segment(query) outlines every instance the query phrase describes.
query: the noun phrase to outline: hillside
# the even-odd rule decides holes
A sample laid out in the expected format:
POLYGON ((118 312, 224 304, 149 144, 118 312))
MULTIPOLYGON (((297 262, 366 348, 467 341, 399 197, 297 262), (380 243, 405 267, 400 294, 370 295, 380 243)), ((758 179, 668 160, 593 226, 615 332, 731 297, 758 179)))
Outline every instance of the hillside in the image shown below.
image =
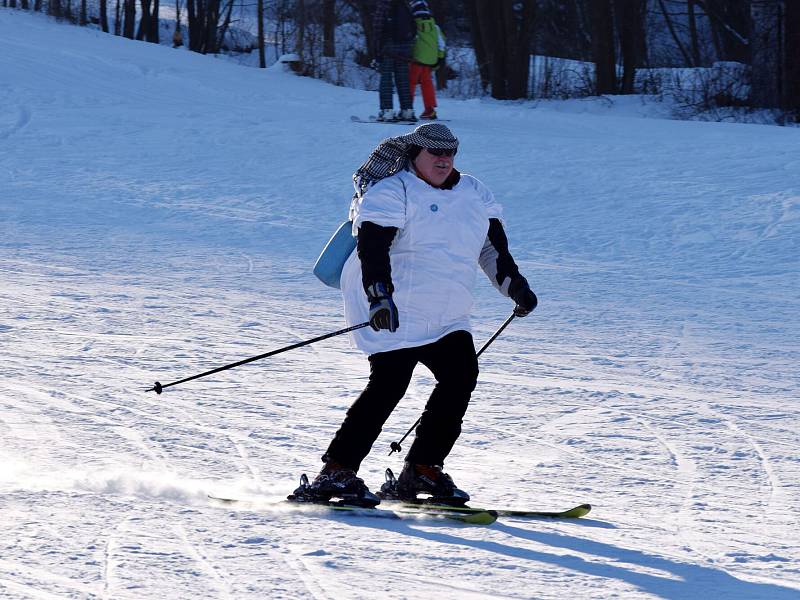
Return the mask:
MULTIPOLYGON (((168 390, 160 396, 144 392, 156 379, 166 382, 344 327, 341 297, 315 280, 310 268, 328 237, 346 215, 352 190, 350 175, 382 138, 406 132, 403 126, 351 123, 349 116, 375 113, 378 94, 336 87, 271 68, 265 71, 52 22, 39 16, 0 8, 0 530, 0 596, 12 598, 670 598, 800 598, 800 323, 800 129, 666 120, 638 99, 531 104, 443 100, 439 111, 462 142, 456 166, 486 182, 504 206, 511 249, 541 301, 534 315, 514 322, 481 358, 481 374, 461 438, 445 467, 480 506, 555 508, 591 502, 593 513, 578 522, 502 519, 488 528, 428 520, 396 521, 288 513, 272 504, 294 489, 301 472, 316 473, 320 455, 368 374, 367 360, 341 337, 168 390), (207 493, 255 499, 255 506, 219 507, 208 502, 207 493)), ((387 450, 416 419, 432 387, 432 376, 420 366, 405 398, 388 422, 359 475, 375 490, 387 466, 399 472, 402 459, 387 450)), ((484 342, 513 308, 481 279, 473 322, 476 343, 484 342)))

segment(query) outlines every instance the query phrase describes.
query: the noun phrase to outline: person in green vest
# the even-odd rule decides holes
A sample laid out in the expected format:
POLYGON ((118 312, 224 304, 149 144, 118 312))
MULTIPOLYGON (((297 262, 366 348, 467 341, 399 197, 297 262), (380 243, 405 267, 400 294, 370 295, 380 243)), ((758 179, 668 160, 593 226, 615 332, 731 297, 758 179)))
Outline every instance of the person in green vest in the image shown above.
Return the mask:
POLYGON ((435 21, 427 4, 424 0, 413 0, 410 5, 415 20, 417 32, 412 51, 412 60, 409 68, 411 97, 413 102, 416 84, 420 84, 424 110, 420 117, 422 119, 432 120, 437 118, 436 109, 437 105, 434 85, 432 79, 432 71, 439 67, 444 60, 445 52, 445 38, 435 21))

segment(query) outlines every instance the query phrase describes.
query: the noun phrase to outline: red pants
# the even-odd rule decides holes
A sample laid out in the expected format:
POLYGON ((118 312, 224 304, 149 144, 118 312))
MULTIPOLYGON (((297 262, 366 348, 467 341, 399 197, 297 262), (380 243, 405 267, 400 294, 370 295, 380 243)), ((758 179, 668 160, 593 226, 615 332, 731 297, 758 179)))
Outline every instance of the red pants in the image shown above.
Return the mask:
POLYGON ((436 103, 435 90, 432 79, 432 67, 412 62, 410 64, 410 90, 412 102, 415 94, 415 86, 419 81, 421 90, 425 111, 432 111, 437 105, 436 103))

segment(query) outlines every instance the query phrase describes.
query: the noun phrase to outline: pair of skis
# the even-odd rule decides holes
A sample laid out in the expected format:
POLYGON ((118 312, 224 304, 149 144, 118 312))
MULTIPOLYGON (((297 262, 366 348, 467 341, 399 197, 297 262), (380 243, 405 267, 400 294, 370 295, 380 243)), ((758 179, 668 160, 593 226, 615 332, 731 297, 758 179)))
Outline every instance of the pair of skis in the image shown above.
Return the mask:
MULTIPOLYGON (((290 498, 271 505, 278 506, 289 506, 303 512, 314 514, 331 512, 338 514, 375 518, 399 519, 429 517, 476 525, 491 525, 500 517, 525 518, 576 519, 587 515, 591 510, 591 504, 582 504, 563 511, 492 509, 425 502, 410 503, 401 501, 383 500, 381 507, 361 506, 340 501, 300 502, 290 498)), ((247 505, 248 501, 209 495, 209 499, 216 503, 224 505, 247 505)), ((257 508, 258 504, 254 502, 253 507, 257 508)))

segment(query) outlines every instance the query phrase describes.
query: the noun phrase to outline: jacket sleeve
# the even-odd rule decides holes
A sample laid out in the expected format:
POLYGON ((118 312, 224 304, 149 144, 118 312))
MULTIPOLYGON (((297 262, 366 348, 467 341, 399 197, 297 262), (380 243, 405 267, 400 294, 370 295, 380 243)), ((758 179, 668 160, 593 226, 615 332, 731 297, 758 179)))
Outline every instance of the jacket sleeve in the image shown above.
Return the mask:
POLYGON ((508 296, 508 288, 511 281, 520 275, 519 270, 509 250, 507 238, 500 219, 491 218, 489 222, 489 231, 479 258, 480 265, 492 283, 504 296, 508 296))
POLYGON ((361 263, 362 275, 362 284, 366 292, 367 288, 375 282, 385 282, 389 290, 393 291, 389 250, 398 230, 396 227, 384 227, 368 221, 361 223, 358 234, 357 243, 357 252, 361 263))

